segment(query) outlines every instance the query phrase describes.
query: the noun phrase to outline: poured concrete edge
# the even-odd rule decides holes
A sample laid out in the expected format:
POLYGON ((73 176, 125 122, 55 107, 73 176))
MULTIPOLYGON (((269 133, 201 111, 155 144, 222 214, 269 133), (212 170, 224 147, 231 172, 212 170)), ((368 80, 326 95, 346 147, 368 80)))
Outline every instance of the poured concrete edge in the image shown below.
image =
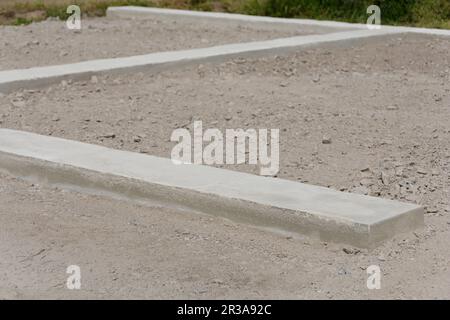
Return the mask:
POLYGON ((134 71, 142 71, 146 69, 165 69, 186 64, 199 62, 222 61, 231 57, 253 56, 257 54, 281 53, 307 46, 369 37, 374 36, 380 36, 393 32, 374 30, 358 30, 353 31, 316 35, 301 36, 262 41, 224 45, 204 48, 176 51, 160 52, 143 55, 119 58, 93 60, 69 64, 21 69, 0 71, 0 92, 5 93, 20 89, 29 89, 42 87, 66 79, 80 80, 88 78, 93 74, 118 73, 134 71))
POLYGON ((203 19, 204 20, 217 20, 234 21, 254 23, 265 23, 285 25, 303 25, 324 27, 331 28, 346 28, 357 29, 362 28, 367 29, 366 24, 355 24, 343 22, 329 21, 322 21, 310 19, 301 19, 279 18, 263 16, 246 15, 242 14, 236 14, 217 12, 210 12, 186 10, 155 8, 132 6, 119 6, 115 7, 108 7, 106 13, 107 17, 128 18, 147 18, 153 16, 169 16, 179 18, 189 18, 193 20, 203 19))
POLYGON ((111 149, 100 146, 25 132, 6 129, 0 129, 0 170, 19 177, 66 187, 97 194, 109 194, 132 200, 155 202, 195 210, 264 228, 312 236, 325 241, 345 243, 364 248, 372 248, 381 242, 399 233, 411 231, 424 225, 424 210, 421 206, 367 196, 341 192, 326 188, 281 179, 264 177, 206 166, 194 165, 175 165, 171 160, 142 154, 111 149))
MULTIPOLYGON (((163 15, 196 19, 210 19, 259 23, 263 23, 301 25, 305 25, 322 27, 335 28, 362 29, 368 29, 367 25, 363 24, 311 19, 279 18, 275 17, 257 16, 238 14, 215 12, 208 12, 184 10, 170 9, 154 8, 130 6, 116 7, 109 7, 107 10, 107 17, 130 18, 143 18, 158 15, 163 15)), ((400 32, 409 32, 438 35, 450 36, 450 30, 426 28, 408 27, 382 25, 380 29, 400 32)))

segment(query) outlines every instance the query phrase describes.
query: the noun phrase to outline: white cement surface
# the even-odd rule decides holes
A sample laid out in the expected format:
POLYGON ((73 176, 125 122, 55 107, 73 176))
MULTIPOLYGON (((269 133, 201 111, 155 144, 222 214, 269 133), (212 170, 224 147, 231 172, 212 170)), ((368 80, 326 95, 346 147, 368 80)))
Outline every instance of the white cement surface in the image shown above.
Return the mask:
POLYGON ((265 177, 200 165, 174 165, 170 159, 161 158, 137 153, 111 149, 100 146, 20 131, 5 129, 0 129, 0 152, 17 156, 47 161, 54 163, 137 180, 169 187, 186 189, 205 194, 211 194, 226 198, 238 199, 264 205, 306 213, 325 218, 365 225, 371 225, 385 221, 415 210, 421 210, 420 206, 395 201, 355 194, 340 192, 330 189, 281 179, 265 177))
POLYGON ((296 25, 306 25, 339 28, 368 28, 363 24, 356 24, 332 21, 322 21, 310 19, 299 19, 279 18, 260 16, 214 12, 209 12, 173 9, 153 8, 133 6, 125 6, 121 7, 109 7, 107 10, 107 17, 119 17, 140 18, 153 15, 167 15, 179 17, 183 17, 197 19, 219 19, 231 21, 240 21, 258 23, 291 24, 296 25))
MULTIPOLYGON (((142 17, 154 15, 169 15, 183 17, 189 17, 199 19, 216 19, 255 22, 282 24, 309 25, 324 27, 341 28, 368 29, 366 24, 349 23, 343 22, 321 20, 281 18, 235 14, 215 12, 205 12, 184 10, 168 9, 129 6, 125 7, 109 7, 106 14, 111 17, 117 16, 124 17, 142 17)), ((387 30, 401 32, 410 32, 439 35, 450 36, 450 30, 426 28, 402 27, 382 25, 380 30, 387 30)))
POLYGON ((154 53, 143 55, 120 58, 94 60, 69 64, 23 69, 0 71, 0 92, 5 93, 20 89, 41 87, 64 79, 73 77, 77 79, 86 78, 93 74, 98 73, 129 71, 133 69, 156 67, 165 67, 193 62, 201 62, 260 53, 283 52, 304 46, 383 35, 397 32, 385 30, 359 30, 317 35, 301 36, 262 41, 217 46, 206 48, 154 53))

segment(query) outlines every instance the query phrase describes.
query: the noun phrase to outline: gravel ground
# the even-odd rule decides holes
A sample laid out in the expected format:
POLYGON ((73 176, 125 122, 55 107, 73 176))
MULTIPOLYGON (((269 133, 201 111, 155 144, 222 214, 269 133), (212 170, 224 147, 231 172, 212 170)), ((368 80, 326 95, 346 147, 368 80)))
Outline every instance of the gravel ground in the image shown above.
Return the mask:
POLYGON ((57 21, 49 20, 20 27, 8 26, 0 26, 0 70, 60 64, 103 58, 110 58, 146 54, 153 52, 178 50, 213 46, 225 44, 265 40, 284 37, 342 31, 338 29, 306 26, 277 26, 242 23, 217 23, 213 24, 199 21, 194 24, 186 20, 161 16, 162 17, 142 20, 95 18, 83 19, 81 32, 67 29, 65 21, 57 21))
MULTIPOLYGON (((182 127, 192 129, 193 120, 202 120, 204 129, 215 126, 224 132, 224 128, 280 128, 280 177, 346 190, 398 198, 425 204, 434 212, 439 206, 438 214, 448 210, 449 160, 450 72, 448 68, 450 39, 414 35, 404 35, 366 40, 345 46, 311 49, 292 55, 253 60, 234 60, 218 65, 204 65, 188 67, 155 75, 143 73, 113 78, 95 76, 88 82, 62 82, 43 91, 22 91, 3 96, 0 100, 0 120, 2 126, 104 145, 110 147, 169 157, 174 144, 169 139, 173 130, 182 127), (322 144, 323 137, 331 138, 331 144, 322 144)), ((242 166, 224 166, 228 168, 258 173, 258 167, 242 166)))
MULTIPOLYGON (((88 82, 64 82, 42 91, 22 91, 0 97, 0 126, 68 138, 118 148, 168 157, 174 144, 169 141, 172 130, 181 127, 192 128, 193 120, 202 120, 204 128, 280 128, 280 177, 355 192, 422 204, 427 208, 425 229, 390 240, 372 252, 330 244, 322 244, 306 239, 292 239, 234 224, 213 218, 193 218, 187 213, 164 217, 154 234, 163 235, 169 219, 188 229, 183 253, 195 258, 185 259, 200 269, 178 269, 179 261, 156 254, 162 272, 153 274, 150 267, 146 275, 173 277, 164 289, 144 290, 142 294, 151 297, 160 292, 163 297, 189 297, 348 298, 449 298, 450 182, 450 131, 449 126, 450 106, 450 40, 446 38, 411 34, 367 39, 362 41, 304 50, 294 54, 256 59, 236 59, 218 65, 206 64, 153 75, 140 73, 115 77, 94 77, 88 82), (370 263, 382 266, 385 288, 376 292, 367 290, 365 269, 370 263), (189 234, 216 239, 225 245, 216 247, 211 241, 189 241, 189 234), (214 286, 200 289, 206 281, 205 273, 220 278, 214 286), (227 263, 216 266, 217 258, 214 253, 220 254, 227 263), (323 144, 324 136, 332 141, 328 144, 323 144), (179 276, 189 280, 180 282, 179 276)), ((9 233, 9 245, 2 246, 2 256, 9 252, 8 264, 15 265, 14 246, 22 237, 9 233)), ((1 228, 16 230, 21 223, 15 221, 17 212, 3 211, 1 228)), ((117 219, 126 219, 131 210, 118 203, 113 211, 104 210, 117 219)), ((122 297, 141 295, 134 288, 127 272, 124 283, 130 291, 124 291, 122 297)), ((83 212, 106 206, 113 200, 95 199, 83 212)), ((131 262, 111 248, 111 265, 131 262)), ((11 206, 19 195, 11 191, 11 200, 2 194, 2 207, 11 206)), ((155 219, 168 209, 143 209, 153 212, 141 218, 155 219)), ((109 250, 110 244, 103 237, 92 250, 109 250)), ((226 168, 257 173, 259 168, 245 166, 226 166, 226 168)), ((20 201, 16 210, 26 216, 28 204, 20 201)), ((5 187, 16 184, 10 177, 1 180, 5 187)), ((103 224, 92 221, 89 225, 94 236, 96 227, 103 224)), ((56 198, 53 204, 55 213, 62 210, 56 198)), ((47 288, 34 283, 30 292, 47 288)), ((141 259, 138 251, 123 250, 127 253, 141 259)), ((104 296, 121 294, 107 288, 104 296)), ((66 224, 66 228, 85 232, 72 224, 66 224)), ((36 266, 19 263, 25 271, 36 266)), ((176 250, 172 241, 163 250, 176 250)), ((29 193, 30 186, 23 186, 23 193, 29 193)), ((45 201, 47 194, 35 193, 45 201)), ((41 249, 29 248, 29 255, 41 249)), ((50 191, 63 199, 60 191, 50 191)), ((67 205, 74 212, 77 205, 67 205)), ((75 203, 77 195, 69 193, 75 203)), ((97 260, 89 265, 102 265, 97 260)), ((41 234, 49 242, 52 237, 41 234)), ((30 201, 30 208, 39 207, 30 201)), ((38 237, 34 233, 25 237, 38 237)))
POLYGON ((135 204, 32 184, 0 174, 0 299, 77 299, 81 298, 156 299, 166 298, 231 299, 265 298, 270 299, 290 298, 295 299, 450 298, 448 261, 450 226, 436 217, 428 217, 426 230, 398 238, 370 253, 337 245, 312 242, 307 239, 287 237, 241 225, 219 218, 166 208, 140 206, 135 204), (380 265, 382 271, 381 290, 367 290, 366 285, 367 275, 365 269, 372 264, 380 265), (66 268, 74 263, 81 268, 81 290, 66 289, 66 268))

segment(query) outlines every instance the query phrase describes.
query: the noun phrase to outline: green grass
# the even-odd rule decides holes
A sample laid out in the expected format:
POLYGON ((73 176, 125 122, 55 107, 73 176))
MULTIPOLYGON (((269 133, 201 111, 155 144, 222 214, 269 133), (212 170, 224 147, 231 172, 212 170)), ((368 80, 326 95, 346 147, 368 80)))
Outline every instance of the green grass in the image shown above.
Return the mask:
POLYGON ((441 28, 449 28, 450 16, 450 0, 249 0, 246 10, 252 14, 273 16, 280 17, 294 17, 320 19, 354 22, 365 23, 367 20, 366 10, 369 5, 374 4, 379 6, 381 11, 382 24, 423 26, 441 28))
POLYGON ((154 2, 149 0, 5 0, 5 2, 0 0, 0 24, 23 24, 44 19, 48 17, 58 17, 65 20, 69 15, 66 11, 68 6, 72 4, 76 4, 79 5, 83 14, 89 16, 104 16, 108 7, 111 6, 123 6, 127 5, 144 6, 156 6, 154 2), (40 13, 39 15, 35 15, 36 11, 40 13))
POLYGON ((90 16, 104 16, 108 6, 114 6, 133 5, 211 11, 219 11, 280 17, 294 17, 343 21, 365 23, 367 19, 366 8, 372 4, 377 4, 381 9, 382 24, 418 26, 440 28, 450 28, 450 0, 33 0, 0 0, 0 24, 25 24, 34 21, 57 16, 63 19, 67 18, 66 7, 71 4, 78 4, 83 14, 90 16), (37 16, 29 16, 31 12, 43 12, 37 16))
POLYGON ((17 18, 16 18, 13 24, 17 26, 20 25, 25 25, 29 24, 33 22, 33 20, 24 18, 19 18, 21 17, 17 18))

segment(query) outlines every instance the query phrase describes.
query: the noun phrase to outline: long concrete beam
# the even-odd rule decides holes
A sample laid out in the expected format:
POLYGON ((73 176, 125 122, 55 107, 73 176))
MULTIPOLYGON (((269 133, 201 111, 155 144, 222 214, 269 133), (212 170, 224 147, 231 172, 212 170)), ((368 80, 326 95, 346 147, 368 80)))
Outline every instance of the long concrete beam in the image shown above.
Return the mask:
POLYGON ((140 201, 155 201, 188 208, 265 228, 298 233, 317 237, 324 241, 330 241, 346 243, 359 247, 372 248, 381 242, 399 233, 410 231, 422 226, 424 222, 424 210, 421 206, 367 196, 341 192, 322 187, 304 184, 292 181, 265 177, 200 165, 174 165, 171 160, 142 154, 111 149, 100 146, 20 131, 0 129, 0 170, 20 177, 53 184, 72 187, 92 193, 108 193, 140 201))
POLYGON ((29 89, 42 87, 66 79, 80 80, 87 79, 94 74, 117 73, 154 69, 158 70, 192 63, 216 61, 222 61, 234 57, 251 56, 286 52, 308 46, 327 43, 357 39, 388 34, 394 32, 375 30, 359 30, 316 35, 301 36, 246 43, 231 44, 197 49, 154 53, 143 55, 119 58, 93 60, 69 64, 21 69, 0 71, 0 92, 5 93, 20 89, 29 89))
MULTIPOLYGON (((283 18, 259 16, 214 12, 209 12, 169 9, 130 6, 117 7, 109 7, 107 10, 107 16, 112 18, 116 17, 125 18, 148 18, 153 16, 164 15, 183 18, 200 19, 211 19, 229 21, 236 21, 254 23, 267 23, 283 25, 305 25, 321 27, 356 29, 368 29, 367 25, 363 24, 342 22, 322 20, 305 19, 283 18)), ((405 27, 382 25, 380 29, 401 32, 409 32, 450 36, 450 30, 426 28, 405 27)))
POLYGON ((333 28, 362 28, 367 29, 366 24, 355 24, 343 22, 307 19, 301 19, 279 18, 273 17, 236 14, 217 12, 210 12, 172 9, 156 8, 133 6, 118 6, 116 7, 108 7, 106 13, 107 17, 114 18, 131 18, 135 19, 144 18, 148 18, 154 16, 171 16, 177 18, 182 18, 191 19, 197 21, 200 19, 207 20, 223 20, 231 22, 234 21, 256 23, 294 25, 304 25, 333 28))

